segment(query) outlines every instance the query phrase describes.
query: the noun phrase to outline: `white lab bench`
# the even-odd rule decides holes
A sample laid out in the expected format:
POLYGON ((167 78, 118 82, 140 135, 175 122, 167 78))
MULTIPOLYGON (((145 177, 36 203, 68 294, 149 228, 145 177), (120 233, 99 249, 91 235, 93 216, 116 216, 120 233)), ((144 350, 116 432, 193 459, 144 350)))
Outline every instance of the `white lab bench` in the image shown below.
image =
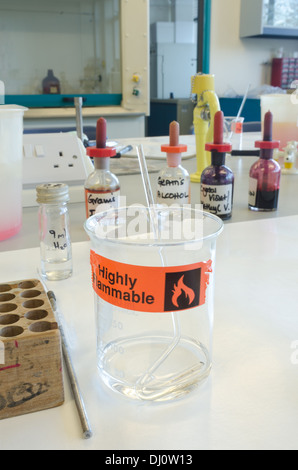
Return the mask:
MULTIPOLYGON (((297 311, 298 245, 298 176, 283 175, 280 193, 279 210, 274 213, 251 213, 247 207, 248 171, 254 157, 227 157, 227 163, 235 172, 235 191, 233 217, 226 225, 218 240, 215 282, 215 308, 213 370, 207 382, 183 400, 165 404, 156 404, 131 401, 107 390, 101 381, 96 368, 93 292, 90 280, 89 254, 90 246, 83 229, 84 215, 84 203, 70 204, 74 270, 73 276, 69 280, 47 283, 47 287, 55 292, 69 341, 72 357, 94 435, 90 440, 83 440, 75 403, 65 374, 65 404, 56 408, 0 421, 0 449, 72 449, 85 450, 98 449, 107 451, 120 450, 204 450, 224 449, 297 450, 298 390, 298 319, 297 311)), ((23 230, 14 238, 0 243, 0 282, 36 277, 39 264, 39 253, 37 231, 37 207, 24 209, 23 230)), ((122 194, 126 194, 128 204, 135 202, 145 203, 140 174, 120 176, 122 194)), ((192 202, 199 202, 199 185, 192 183, 192 202)), ((183 162, 190 171, 196 170, 196 160, 189 158, 183 162)), ((161 165, 157 158, 149 164, 161 165)), ((153 182, 155 173, 150 173, 153 182)))
MULTIPOLYGON (((248 176, 249 170, 256 157, 232 157, 227 154, 226 163, 233 171, 235 175, 235 192, 232 218, 224 224, 228 224, 243 221, 273 218, 298 214, 298 207, 296 201, 298 189, 298 175, 282 175, 281 187, 279 198, 279 208, 277 212, 258 213, 248 210, 248 176)), ((152 187, 156 186, 156 173, 164 165, 165 157, 160 151, 160 145, 168 142, 168 137, 164 137, 134 138, 117 139, 117 144, 125 146, 131 144, 133 149, 127 156, 112 161, 111 168, 119 177, 121 186, 121 193, 126 199, 128 205, 137 202, 146 205, 142 180, 137 159, 136 145, 142 144, 148 161, 148 165, 152 187)), ((35 247, 39 245, 38 235, 37 204, 30 207, 23 207, 23 224, 20 233, 10 239, 0 242, 0 252, 10 250, 35 247)), ((89 240, 83 228, 85 213, 83 186, 74 188, 70 187, 70 201, 69 208, 71 223, 72 242, 89 240), (78 192, 81 192, 81 203, 78 197, 78 192)), ((180 142, 188 144, 188 152, 183 158, 183 164, 191 174, 196 170, 195 145, 194 136, 180 136, 180 142)), ((252 133, 245 133, 243 139, 243 149, 253 149, 255 140, 260 138, 260 134, 252 133)), ((191 192, 192 204, 200 204, 200 185, 196 183, 191 183, 191 192)), ((35 201, 35 191, 31 190, 33 195, 30 199, 35 201)))

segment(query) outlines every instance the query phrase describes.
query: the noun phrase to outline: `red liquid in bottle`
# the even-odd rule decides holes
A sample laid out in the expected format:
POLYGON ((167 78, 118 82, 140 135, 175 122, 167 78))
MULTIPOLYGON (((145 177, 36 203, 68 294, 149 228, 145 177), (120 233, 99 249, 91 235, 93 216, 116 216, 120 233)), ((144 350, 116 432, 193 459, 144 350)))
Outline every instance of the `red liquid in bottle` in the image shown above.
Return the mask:
POLYGON ((278 206, 278 200, 280 184, 281 170, 279 164, 273 160, 273 154, 274 148, 278 148, 280 142, 272 141, 272 130, 273 118, 272 114, 269 110, 265 115, 263 141, 256 142, 256 146, 260 148, 260 159, 252 165, 249 175, 249 199, 248 203, 249 209, 256 211, 275 211, 278 206))

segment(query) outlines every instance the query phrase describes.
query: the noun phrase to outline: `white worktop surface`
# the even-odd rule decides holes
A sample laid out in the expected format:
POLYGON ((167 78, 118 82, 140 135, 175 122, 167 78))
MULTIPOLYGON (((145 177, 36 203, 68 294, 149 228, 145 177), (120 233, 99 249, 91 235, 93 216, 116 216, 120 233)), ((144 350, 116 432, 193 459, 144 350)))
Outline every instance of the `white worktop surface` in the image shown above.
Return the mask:
MULTIPOLYGON (((234 171, 235 179, 233 213, 232 218, 224 224, 228 224, 242 221, 266 219, 298 214, 297 198, 298 194, 298 175, 282 175, 278 212, 257 213, 248 210, 248 180, 249 169, 257 157, 233 157, 226 155, 226 164, 234 171)), ((118 144, 124 146, 132 144, 134 148, 127 156, 111 161, 111 169, 119 177, 121 188, 121 195, 126 197, 127 206, 136 202, 146 205, 146 201, 144 193, 142 179, 140 175, 136 149, 136 144, 142 144, 144 149, 150 171, 150 176, 152 187, 156 187, 157 171, 164 166, 165 156, 160 150, 160 145, 168 142, 168 137, 154 137, 156 138, 117 139, 118 144)), ((23 208, 23 224, 20 232, 15 237, 0 242, 0 252, 5 251, 39 246, 38 234, 37 205, 23 208)), ((71 236, 73 242, 89 240, 83 228, 85 213, 83 186, 75 188, 76 199, 73 199, 72 187, 70 185, 70 201, 69 208, 71 224, 71 236), (81 202, 77 202, 78 192, 81 192, 81 202)), ((183 159, 183 165, 190 173, 195 172, 197 167, 196 158, 191 156, 195 150, 195 136, 181 136, 180 141, 188 145, 188 150, 183 159)), ((260 134, 250 133, 243 133, 243 149, 254 149, 254 141, 260 138, 260 134)), ((200 184, 191 182, 191 204, 200 204, 200 184)), ((33 189, 31 199, 35 201, 36 193, 33 189)))
MULTIPOLYGON (((90 440, 83 440, 76 407, 65 375, 66 401, 60 407, 0 421, 0 450, 7 449, 149 450, 250 449, 298 449, 297 429, 298 415, 298 365, 294 347, 298 340, 297 279, 298 275, 298 211, 292 199, 298 200, 298 177, 283 175, 279 211, 273 214, 256 214, 248 211, 246 193, 248 185, 247 170, 253 160, 249 157, 230 161, 239 177, 236 182, 233 220, 226 224, 217 244, 213 370, 207 382, 184 400, 166 404, 135 403, 107 390, 102 384, 96 368, 93 293, 90 280, 89 253, 90 246, 81 227, 85 216, 80 203, 72 208, 74 276, 65 281, 47 283, 47 287, 55 292, 69 342, 74 364, 94 435, 90 440)), ((0 256, 0 282, 36 277, 39 264, 39 252, 37 236, 32 221, 37 208, 25 212, 25 227, 20 235, 4 243, 0 256)), ((135 183, 140 177, 136 175, 122 177, 122 191, 128 189, 129 199, 133 197, 131 186, 143 204, 142 184, 135 183)))

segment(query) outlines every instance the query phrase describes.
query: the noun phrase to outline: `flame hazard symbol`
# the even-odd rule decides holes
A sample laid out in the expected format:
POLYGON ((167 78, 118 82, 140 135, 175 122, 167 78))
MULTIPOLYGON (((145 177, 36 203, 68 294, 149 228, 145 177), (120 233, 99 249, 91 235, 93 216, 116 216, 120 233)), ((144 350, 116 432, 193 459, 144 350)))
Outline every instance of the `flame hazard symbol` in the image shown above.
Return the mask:
POLYGON ((195 294, 193 290, 187 286, 185 284, 183 280, 184 280, 184 275, 182 275, 178 281, 176 285, 175 283, 174 286, 172 300, 172 304, 178 308, 179 306, 178 299, 184 291, 185 296, 188 300, 188 305, 190 306, 193 301, 195 297, 195 294))

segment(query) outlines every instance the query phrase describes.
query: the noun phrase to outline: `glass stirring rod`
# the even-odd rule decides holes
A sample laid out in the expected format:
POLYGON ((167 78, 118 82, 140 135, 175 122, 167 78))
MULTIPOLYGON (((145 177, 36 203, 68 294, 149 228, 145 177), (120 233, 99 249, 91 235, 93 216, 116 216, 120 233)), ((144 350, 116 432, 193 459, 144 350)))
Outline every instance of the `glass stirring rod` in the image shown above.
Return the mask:
MULTIPOLYGON (((179 343, 181 337, 181 333, 178 312, 172 312, 173 334, 173 339, 172 341, 160 356, 145 372, 136 382, 136 390, 140 398, 149 398, 145 393, 146 384, 154 378, 154 373, 167 358, 179 343)), ((144 188, 147 204, 148 205, 149 215, 153 231, 155 241, 158 242, 158 215, 154 201, 151 185, 142 144, 137 147, 137 152, 144 188)), ((166 266, 166 265, 161 245, 159 248, 159 254, 162 266, 166 266)))

